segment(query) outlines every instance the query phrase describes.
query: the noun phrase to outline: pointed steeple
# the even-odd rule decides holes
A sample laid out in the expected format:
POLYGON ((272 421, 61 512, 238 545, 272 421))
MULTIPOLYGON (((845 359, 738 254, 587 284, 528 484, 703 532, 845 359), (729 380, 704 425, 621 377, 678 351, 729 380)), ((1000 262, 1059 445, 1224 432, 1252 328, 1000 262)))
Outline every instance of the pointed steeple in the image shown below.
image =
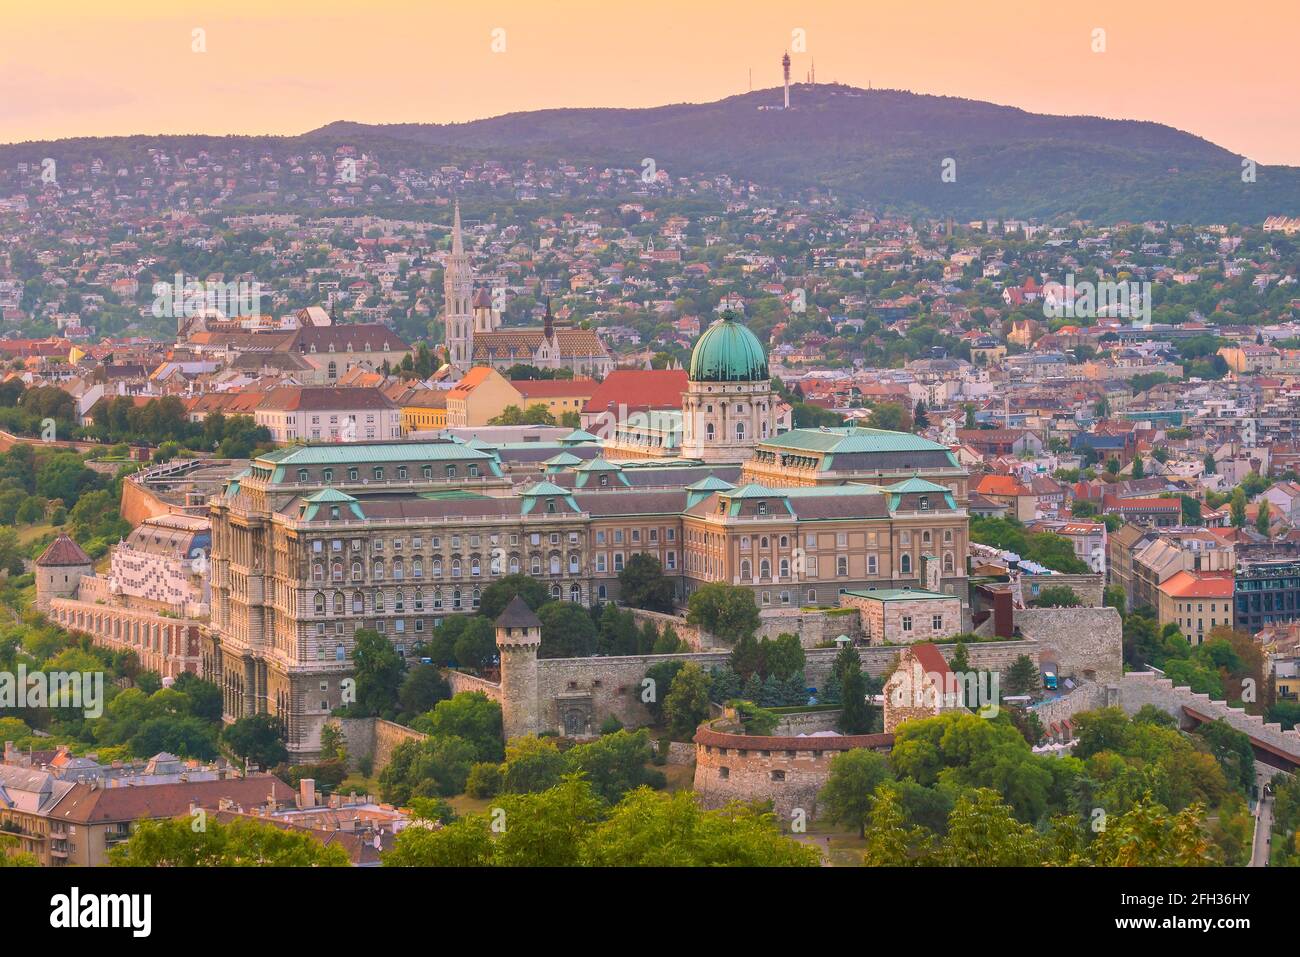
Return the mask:
POLYGON ((551 300, 548 296, 546 304, 546 310, 544 322, 544 338, 548 340, 553 339, 554 329, 553 318, 551 306, 551 300))
POLYGON ((462 228, 459 201, 456 199, 454 209, 454 219, 452 235, 452 255, 461 257, 464 253, 462 228))

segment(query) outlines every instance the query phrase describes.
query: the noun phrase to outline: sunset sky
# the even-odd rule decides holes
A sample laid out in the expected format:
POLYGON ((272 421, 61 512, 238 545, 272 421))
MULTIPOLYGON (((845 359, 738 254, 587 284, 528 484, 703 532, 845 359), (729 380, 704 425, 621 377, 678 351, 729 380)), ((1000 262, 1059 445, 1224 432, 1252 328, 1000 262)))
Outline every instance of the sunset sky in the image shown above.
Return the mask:
POLYGON ((0 28, 0 142, 125 133, 299 133, 338 119, 372 122, 456 122, 515 111, 564 106, 640 106, 707 101, 747 90, 750 67, 755 89, 780 84, 780 58, 798 28, 806 33, 807 53, 791 52, 799 81, 815 59, 818 80, 982 99, 1039 112, 1152 120, 1187 130, 1263 163, 1300 164, 1300 61, 1294 54, 1300 7, 1294 0, 1224 4, 1195 0, 1109 0, 1071 5, 1053 0, 909 0, 797 3, 720 0, 625 2, 616 0, 232 0, 205 3, 186 0, 55 0, 24 4, 7 0, 0 28), (1093 29, 1105 29, 1106 52, 1092 53, 1093 29), (194 29, 205 31, 206 53, 192 52, 194 29), (495 29, 504 30, 505 51, 492 52, 495 29))

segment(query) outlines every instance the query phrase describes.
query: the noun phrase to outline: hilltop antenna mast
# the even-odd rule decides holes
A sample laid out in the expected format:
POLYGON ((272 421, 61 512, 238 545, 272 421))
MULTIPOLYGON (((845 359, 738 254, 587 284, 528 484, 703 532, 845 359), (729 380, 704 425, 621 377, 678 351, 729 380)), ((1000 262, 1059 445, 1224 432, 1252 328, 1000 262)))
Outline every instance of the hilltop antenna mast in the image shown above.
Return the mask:
POLYGON ((784 85, 784 102, 783 109, 790 110, 790 74, 791 60, 787 50, 782 58, 784 85))

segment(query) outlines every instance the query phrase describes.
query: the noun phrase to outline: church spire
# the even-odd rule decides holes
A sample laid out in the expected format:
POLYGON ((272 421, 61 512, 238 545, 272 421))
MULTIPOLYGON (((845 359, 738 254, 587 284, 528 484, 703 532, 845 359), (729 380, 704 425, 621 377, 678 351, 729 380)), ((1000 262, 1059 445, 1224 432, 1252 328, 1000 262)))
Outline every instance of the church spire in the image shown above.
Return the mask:
POLYGON ((454 219, 452 235, 452 255, 456 256, 460 256, 464 254, 462 229, 459 203, 458 198, 455 202, 454 213, 454 219))
POLYGON ((473 305, 473 273, 469 258, 464 249, 459 202, 456 200, 452 232, 452 250, 446 261, 444 271, 444 314, 445 338, 448 348, 448 361, 456 370, 465 371, 472 365, 474 324, 473 305))

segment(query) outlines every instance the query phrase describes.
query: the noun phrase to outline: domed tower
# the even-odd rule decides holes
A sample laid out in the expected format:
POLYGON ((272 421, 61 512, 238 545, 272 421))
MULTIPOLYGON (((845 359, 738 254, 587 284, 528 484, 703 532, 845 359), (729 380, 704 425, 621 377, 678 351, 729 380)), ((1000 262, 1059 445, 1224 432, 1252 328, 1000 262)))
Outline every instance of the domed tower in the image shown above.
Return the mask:
POLYGON ((496 643, 500 656, 500 680, 502 695, 503 729, 506 740, 537 732, 539 728, 538 675, 538 651, 541 641, 541 622, 523 599, 517 594, 495 621, 496 643))
POLYGON ((773 392, 765 353, 757 337, 732 315, 726 314, 705 331, 693 349, 689 365, 687 389, 683 399, 683 436, 681 456, 711 462, 741 462, 749 458, 755 445, 774 434, 777 420, 776 397, 773 392))
POLYGON ((60 533, 35 562, 37 607, 45 611, 53 598, 76 598, 81 577, 93 575, 93 562, 75 541, 65 533, 60 533))

